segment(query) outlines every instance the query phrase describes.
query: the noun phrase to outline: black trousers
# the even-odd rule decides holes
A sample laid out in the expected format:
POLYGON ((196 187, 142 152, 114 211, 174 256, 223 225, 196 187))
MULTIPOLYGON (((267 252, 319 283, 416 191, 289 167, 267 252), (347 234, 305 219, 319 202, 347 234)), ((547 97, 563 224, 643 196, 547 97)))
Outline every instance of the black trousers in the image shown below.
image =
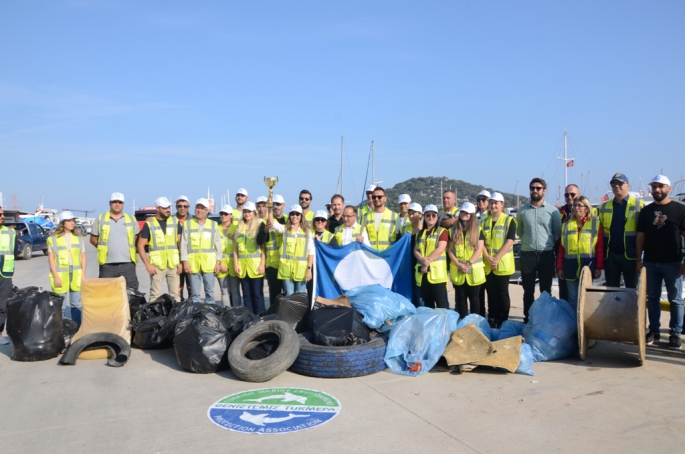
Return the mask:
POLYGON ((11 277, 6 278, 0 276, 0 332, 3 332, 7 314, 7 305, 8 299, 11 294, 13 288, 12 279, 11 277))
POLYGON ((428 277, 424 275, 422 280, 421 289, 423 294, 424 306, 431 308, 443 308, 447 309, 449 307, 447 298, 446 283, 439 283, 433 284, 428 281, 428 277))
POLYGON ((455 292, 455 309, 459 314, 461 319, 462 318, 470 314, 480 314, 481 306, 479 297, 480 293, 481 285, 471 286, 466 282, 463 284, 454 286, 455 292))
POLYGON ((620 279, 622 273, 626 288, 636 288, 637 273, 636 270, 636 260, 630 260, 626 258, 624 252, 618 253, 610 250, 607 258, 604 264, 604 269, 606 281, 606 286, 613 287, 620 287, 620 279))
POLYGON ((132 262, 127 262, 123 263, 107 264, 100 265, 99 272, 99 278, 114 278, 122 276, 126 279, 126 288, 132 288, 138 291, 139 284, 136 272, 135 264, 132 262))
POLYGON ((265 270, 265 276, 267 280, 267 284, 269 293, 269 298, 270 304, 274 301, 277 296, 281 294, 283 290, 282 281, 278 279, 278 268, 267 267, 265 270))
POLYGON ((535 299, 535 285, 536 277, 539 281, 540 293, 546 291, 551 294, 551 289, 555 267, 555 256, 553 250, 539 252, 527 251, 522 251, 520 259, 521 277, 524 294, 523 298, 524 308, 524 319, 527 323, 529 310, 535 299))
MULTIPOLYGON (((485 294, 486 288, 486 284, 483 284, 479 286, 479 301, 480 303, 479 310, 478 314, 484 317, 486 316, 486 296, 485 298, 486 292, 485 294)), ((489 301, 488 299, 488 303, 489 305, 489 301)))
POLYGON ((491 273, 486 276, 486 283, 488 298, 488 318, 502 322, 508 319, 510 310, 509 281, 510 275, 502 276, 491 273))

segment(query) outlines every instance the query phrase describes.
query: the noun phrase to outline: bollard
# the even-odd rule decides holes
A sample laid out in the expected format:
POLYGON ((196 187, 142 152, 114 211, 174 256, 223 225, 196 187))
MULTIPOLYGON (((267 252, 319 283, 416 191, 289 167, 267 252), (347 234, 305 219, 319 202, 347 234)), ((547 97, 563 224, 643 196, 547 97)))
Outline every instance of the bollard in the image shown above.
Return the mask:
POLYGON ((600 286, 592 286, 592 274, 589 267, 584 267, 581 272, 578 294, 578 306, 577 311, 579 348, 581 359, 586 359, 589 339, 623 342, 634 342, 638 345, 640 364, 644 364, 645 356, 645 326, 646 304, 646 270, 642 270, 639 275, 637 289, 600 286))

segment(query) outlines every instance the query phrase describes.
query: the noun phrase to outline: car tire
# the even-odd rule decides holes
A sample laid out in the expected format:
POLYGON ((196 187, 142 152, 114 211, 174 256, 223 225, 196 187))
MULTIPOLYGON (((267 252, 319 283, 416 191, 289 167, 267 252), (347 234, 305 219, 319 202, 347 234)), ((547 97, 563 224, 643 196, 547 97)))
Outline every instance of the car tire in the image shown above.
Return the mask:
POLYGON ((295 330, 285 322, 278 320, 273 320, 259 323, 245 330, 232 342, 228 351, 228 361, 232 371, 240 379, 250 382, 266 382, 286 371, 298 357, 300 344, 295 330), (250 359, 246 356, 250 351, 267 342, 277 342, 276 349, 269 355, 264 358, 255 360, 250 359))
POLYGON ((103 332, 86 335, 71 344, 60 359, 59 363, 65 365, 74 365, 79 355, 82 351, 102 348, 106 348, 112 352, 112 357, 109 359, 107 364, 114 367, 121 367, 126 363, 131 354, 131 350, 130 346, 126 340, 120 336, 113 333, 103 332))
POLYGON ((372 335, 371 340, 364 344, 340 347, 315 345, 311 341, 313 337, 311 332, 300 334, 300 352, 296 360, 289 370, 302 375, 324 378, 347 378, 368 375, 387 369, 384 359, 388 339, 382 335, 372 335))
POLYGON ((24 260, 29 260, 32 258, 33 250, 32 245, 27 243, 24 247, 22 256, 24 260))

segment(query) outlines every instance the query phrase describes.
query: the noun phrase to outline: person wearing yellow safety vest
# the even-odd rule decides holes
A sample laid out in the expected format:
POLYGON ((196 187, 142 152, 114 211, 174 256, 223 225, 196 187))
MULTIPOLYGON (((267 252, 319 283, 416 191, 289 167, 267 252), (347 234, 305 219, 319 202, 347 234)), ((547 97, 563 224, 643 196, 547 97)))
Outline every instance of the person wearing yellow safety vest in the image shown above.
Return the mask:
POLYGON ((458 214, 459 210, 456 205, 457 201, 456 191, 449 189, 443 191, 442 198, 443 207, 439 210, 439 220, 438 218, 439 225, 447 229, 450 229, 458 219, 458 214))
POLYGON ((615 198, 601 204, 599 208, 599 218, 604 230, 605 262, 605 270, 606 286, 615 287, 620 287, 622 275, 626 288, 636 288, 637 281, 636 262, 637 257, 636 252, 637 221, 640 212, 644 207, 644 201, 629 194, 630 186, 627 176, 621 173, 615 173, 611 179, 610 186, 615 198))
POLYGON ((343 196, 339 194, 334 194, 331 198, 330 208, 329 211, 333 211, 328 218, 328 226, 327 228, 330 233, 334 234, 337 227, 343 224, 342 214, 345 206, 345 201, 343 196))
POLYGON ((306 283, 312 279, 313 258, 315 253, 311 230, 303 220, 302 207, 298 205, 292 205, 288 217, 288 222, 284 225, 273 222, 273 215, 270 214, 270 224, 282 237, 279 253, 280 261, 278 278, 282 281, 286 297, 295 293, 306 293, 306 283))
POLYGON ((183 231, 180 249, 183 268, 186 273, 190 273, 190 299, 194 302, 201 302, 201 286, 204 285, 204 303, 209 304, 216 304, 214 296, 215 276, 219 272, 223 255, 219 225, 208 217, 210 202, 205 198, 201 198, 196 201, 195 208, 195 215, 186 225, 183 231))
POLYGON ((236 192, 235 198, 236 206, 233 211, 233 224, 237 225, 242 217, 242 213, 245 202, 246 204, 249 200, 248 195, 248 191, 244 188, 239 188, 236 192))
POLYGON ((484 240, 483 232, 475 215, 476 207, 467 201, 461 207, 458 217, 458 222, 454 223, 451 233, 451 239, 448 249, 448 255, 451 261, 450 272, 450 278, 455 290, 455 309, 462 318, 470 314, 480 314, 479 290, 486 280, 483 260, 484 240))
POLYGON ((311 192, 304 188, 299 195, 299 204, 302 209, 303 220, 307 222, 309 228, 313 228, 314 212, 310 210, 311 202, 312 204, 313 198, 311 192))
POLYGON ((136 244, 140 231, 138 223, 133 217, 123 212, 125 200, 123 194, 119 192, 113 192, 110 198, 110 210, 98 216, 94 222, 91 229, 90 243, 97 248, 97 257, 99 265, 99 278, 114 278, 124 276, 127 288, 132 288, 137 290, 139 285, 135 267, 137 263, 137 253, 136 244))
POLYGON ((234 248, 235 232, 238 226, 232 223, 233 208, 229 205, 223 205, 220 212, 220 221, 221 219, 220 231, 223 255, 220 267, 220 271, 217 275, 221 290, 221 300, 224 307, 236 307, 241 306, 240 285, 240 280, 235 272, 233 253, 234 248))
POLYGON ((567 300, 573 307, 577 309, 579 281, 581 269, 586 266, 590 267, 594 279, 598 279, 601 275, 601 271, 604 267, 604 245, 603 230, 599 218, 594 215, 590 201, 585 196, 578 196, 573 203, 572 214, 562 226, 561 242, 559 247, 556 266, 558 279, 566 281, 568 295, 567 300))
POLYGON ((13 288, 12 277, 14 273, 14 268, 15 258, 19 253, 19 242, 15 230, 4 225, 5 221, 4 209, 0 206, 0 345, 5 345, 9 344, 9 340, 3 336, 3 332, 6 319, 7 302, 11 293, 13 288))
POLYGON ((448 279, 446 247, 449 241, 448 231, 438 225, 438 208, 431 204, 425 207, 424 212, 425 226, 418 235, 414 249, 414 255, 417 260, 415 276, 417 285, 421 287, 425 306, 432 308, 448 308, 446 285, 448 279))
POLYGON ((373 203, 372 198, 373 192, 378 186, 374 184, 370 184, 367 188, 365 193, 367 198, 366 202, 359 208, 358 212, 358 216, 360 220, 364 218, 365 215, 373 213, 373 203))
MULTIPOLYGON (((516 221, 514 217, 504 213, 504 196, 498 192, 493 192, 489 201, 490 212, 481 219, 480 225, 483 230, 485 247, 483 252, 486 276, 486 284, 488 303, 488 320, 492 328, 500 328, 502 323, 508 319, 510 308, 509 281, 510 277, 515 271, 515 261, 512 247, 516 237, 516 221)), ((481 315, 485 316, 485 308, 481 303, 481 315)))
MULTIPOLYGON (((476 216, 480 225, 485 216, 489 213, 489 200, 492 194, 487 190, 481 190, 478 194, 476 198, 476 216)), ((485 295, 486 285, 481 285, 479 291, 480 315, 484 316, 485 312, 485 308, 486 302, 485 295)))
POLYGON ((62 307, 63 318, 69 318, 80 325, 82 318, 81 291, 81 282, 85 277, 86 265, 85 242, 75 229, 75 216, 69 211, 63 211, 60 215, 60 222, 54 232, 47 240, 48 250, 48 260, 50 271, 50 280, 52 292, 64 296, 64 301, 62 307))
POLYGON ((262 223, 255 214, 256 208, 253 202, 246 202, 243 207, 242 216, 235 234, 234 248, 233 252, 235 273, 240 278, 244 304, 252 313, 259 314, 265 311, 263 284, 266 260, 264 246, 257 245, 257 233, 262 223))
POLYGON ((398 198, 398 215, 396 219, 394 233, 396 242, 403 235, 411 232, 411 224, 408 210, 411 203, 411 197, 407 194, 401 194, 398 198))
MULTIPOLYGON (((189 210, 190 206, 189 199, 185 195, 181 195, 175 202, 176 210, 176 217, 181 228, 184 228, 186 222, 190 220, 189 210)), ((190 296, 190 275, 182 271, 179 277, 179 282, 178 293, 180 298, 183 299, 183 287, 185 286, 188 290, 188 296, 190 296)))
MULTIPOLYGON (((255 204, 257 212, 257 215, 260 220, 265 223, 267 222, 268 214, 268 209, 265 203, 269 200, 264 196, 259 196, 256 200, 255 204)), ((237 216, 233 213, 234 218, 237 216)), ((238 218, 242 215, 239 213, 238 218)), ((234 213, 237 212, 234 209, 234 213)), ((234 222, 234 224, 238 224, 234 222)))
POLYGON ((367 233, 360 224, 357 223, 357 208, 351 205, 347 205, 343 210, 342 218, 343 220, 343 224, 337 227, 335 231, 334 236, 330 244, 340 246, 344 246, 353 242, 354 241, 361 242, 370 247, 370 245, 367 233))
POLYGON ((362 218, 361 225, 366 231, 372 248, 381 251, 390 247, 395 241, 395 226, 397 214, 385 206, 387 198, 383 187, 376 187, 372 194, 373 212, 365 214, 362 218))
POLYGON ((163 282, 166 281, 169 294, 175 301, 180 302, 181 298, 179 293, 180 281, 180 276, 182 272, 179 249, 180 239, 184 228, 178 221, 176 217, 171 215, 171 203, 167 197, 159 197, 155 202, 156 212, 155 216, 147 220, 142 229, 137 246, 139 255, 150 277, 150 301, 154 301, 163 294, 162 289, 163 282), (148 248, 149 260, 145 250, 146 245, 148 248))
MULTIPOLYGON (((257 246, 264 246, 266 256, 265 273, 269 294, 270 303, 276 300, 274 299, 283 292, 283 283, 278 277, 278 270, 280 262, 280 246, 282 239, 281 235, 269 224, 268 212, 267 217, 263 220, 259 228, 257 236, 257 246)), ((272 201, 273 206, 271 210, 277 223, 283 225, 287 222, 288 218, 283 212, 285 208, 285 203, 283 197, 278 194, 274 194, 272 201)))

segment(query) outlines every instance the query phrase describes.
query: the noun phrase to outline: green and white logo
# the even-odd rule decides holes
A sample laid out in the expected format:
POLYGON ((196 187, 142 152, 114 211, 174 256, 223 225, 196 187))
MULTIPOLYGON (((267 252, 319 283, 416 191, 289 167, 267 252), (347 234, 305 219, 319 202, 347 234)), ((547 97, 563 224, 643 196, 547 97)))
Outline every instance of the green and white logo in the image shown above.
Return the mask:
POLYGON ((238 393, 226 397, 214 403, 209 409, 207 414, 210 420, 221 427, 235 431, 241 432, 263 434, 273 434, 295 432, 318 426, 327 422, 334 418, 341 411, 341 405, 337 399, 330 395, 320 391, 298 388, 265 388, 238 393))

